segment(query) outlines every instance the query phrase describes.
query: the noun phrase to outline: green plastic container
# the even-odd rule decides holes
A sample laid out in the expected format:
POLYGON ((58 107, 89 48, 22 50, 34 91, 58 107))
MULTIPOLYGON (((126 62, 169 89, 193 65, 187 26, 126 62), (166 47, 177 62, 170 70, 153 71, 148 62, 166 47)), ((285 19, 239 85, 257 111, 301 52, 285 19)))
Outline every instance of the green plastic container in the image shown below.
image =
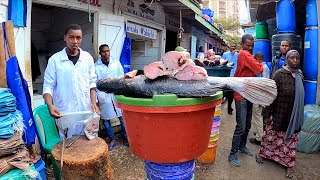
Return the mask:
POLYGON ((256 39, 268 39, 268 24, 265 22, 257 22, 255 26, 256 32, 256 39))
POLYGON ((230 76, 230 72, 233 67, 229 67, 225 65, 220 65, 222 66, 203 67, 206 69, 209 76, 222 77, 228 77, 230 76))
POLYGON ((121 95, 116 95, 115 97, 117 102, 121 104, 131 105, 134 106, 155 107, 167 107, 186 106, 195 105, 208 103, 209 102, 218 100, 222 98, 223 96, 222 91, 220 91, 215 94, 211 96, 207 97, 199 98, 179 98, 174 94, 167 94, 155 95, 154 94, 152 98, 138 98, 128 97, 121 95))

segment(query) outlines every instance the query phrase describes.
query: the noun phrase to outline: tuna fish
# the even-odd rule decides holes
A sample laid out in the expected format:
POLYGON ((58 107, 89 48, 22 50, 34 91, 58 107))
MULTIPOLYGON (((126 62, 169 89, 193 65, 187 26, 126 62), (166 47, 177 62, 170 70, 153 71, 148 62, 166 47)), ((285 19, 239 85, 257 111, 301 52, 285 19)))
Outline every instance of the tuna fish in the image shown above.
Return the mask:
POLYGON ((211 84, 206 80, 194 80, 184 81, 178 80, 174 78, 164 77, 160 77, 154 80, 147 79, 144 75, 139 75, 133 78, 129 79, 122 78, 105 79, 98 81, 97 86, 99 90, 104 92, 113 93, 117 95, 123 95, 131 97, 151 97, 156 94, 175 94, 180 97, 202 97, 209 96, 214 94, 222 89, 224 85, 220 84, 211 84))

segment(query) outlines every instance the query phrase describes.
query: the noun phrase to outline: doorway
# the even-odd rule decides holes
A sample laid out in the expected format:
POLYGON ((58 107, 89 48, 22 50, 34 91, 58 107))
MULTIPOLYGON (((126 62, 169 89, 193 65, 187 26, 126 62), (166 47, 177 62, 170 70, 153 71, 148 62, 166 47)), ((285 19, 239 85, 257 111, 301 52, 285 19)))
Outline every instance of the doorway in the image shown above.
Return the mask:
POLYGON ((64 32, 67 25, 72 24, 79 24, 81 27, 83 32, 82 43, 81 48, 89 53, 93 56, 94 55, 93 42, 93 25, 94 21, 93 14, 91 16, 91 22, 89 22, 88 13, 83 11, 52 6, 34 3, 32 4, 31 19, 31 56, 32 78, 33 84, 34 94, 42 95, 43 78, 45 69, 47 65, 49 57, 55 53, 62 50, 65 46, 64 37, 64 32))

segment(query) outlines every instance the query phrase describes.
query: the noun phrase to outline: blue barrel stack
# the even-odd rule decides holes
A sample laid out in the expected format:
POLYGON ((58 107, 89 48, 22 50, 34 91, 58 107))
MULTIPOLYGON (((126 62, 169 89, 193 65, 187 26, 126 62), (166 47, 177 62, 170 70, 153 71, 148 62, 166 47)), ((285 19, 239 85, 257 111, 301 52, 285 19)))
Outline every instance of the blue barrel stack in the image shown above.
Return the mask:
POLYGON ((279 33, 292 33, 296 32, 296 25, 295 6, 294 1, 290 0, 280 0, 277 5, 276 12, 277 28, 279 33))
POLYGON ((254 45, 253 53, 255 54, 259 52, 263 53, 265 62, 270 62, 272 61, 271 52, 271 44, 270 40, 266 39, 256 39, 254 45))
POLYGON ((318 30, 319 32, 317 14, 318 14, 317 9, 316 0, 309 0, 307 1, 306 10, 306 25, 307 25, 305 33, 304 46, 304 56, 303 71, 305 80, 304 84, 305 92, 305 104, 315 104, 316 102, 317 85, 318 67, 318 45, 319 47, 318 41, 319 37, 318 36, 318 30))

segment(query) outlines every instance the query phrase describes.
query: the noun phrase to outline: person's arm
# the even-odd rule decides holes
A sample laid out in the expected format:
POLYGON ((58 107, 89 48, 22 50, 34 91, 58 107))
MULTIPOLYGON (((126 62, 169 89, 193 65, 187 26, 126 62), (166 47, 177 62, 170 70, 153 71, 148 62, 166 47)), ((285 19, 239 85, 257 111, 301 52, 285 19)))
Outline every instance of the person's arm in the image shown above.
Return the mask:
MULTIPOLYGON (((272 116, 274 103, 271 104, 271 105, 264 108, 263 107, 262 113, 263 119, 265 123, 269 123, 271 119, 269 118, 272 116)), ((273 80, 275 80, 278 91, 280 87, 280 83, 281 75, 279 72, 277 74, 276 72, 273 78, 273 80)))
POLYGON ((54 60, 50 58, 48 62, 48 64, 45 71, 44 77, 43 90, 43 94, 44 100, 48 107, 50 115, 56 119, 57 119, 63 116, 62 115, 56 108, 53 104, 53 100, 52 96, 54 87, 56 86, 56 68, 54 62, 54 60))
POLYGON ((93 58, 91 56, 91 61, 89 62, 89 66, 90 70, 89 68, 90 84, 90 91, 91 107, 92 111, 99 113, 100 113, 99 109, 97 105, 96 88, 97 76, 95 71, 95 67, 93 58))
POLYGON ((267 78, 269 79, 270 77, 270 71, 266 64, 263 65, 264 69, 264 70, 262 74, 262 77, 267 78))
POLYGON ((247 67, 257 75, 258 74, 262 74, 263 70, 263 68, 262 64, 257 61, 249 52, 247 52, 243 55, 247 56, 244 58, 246 59, 245 63, 247 67))

